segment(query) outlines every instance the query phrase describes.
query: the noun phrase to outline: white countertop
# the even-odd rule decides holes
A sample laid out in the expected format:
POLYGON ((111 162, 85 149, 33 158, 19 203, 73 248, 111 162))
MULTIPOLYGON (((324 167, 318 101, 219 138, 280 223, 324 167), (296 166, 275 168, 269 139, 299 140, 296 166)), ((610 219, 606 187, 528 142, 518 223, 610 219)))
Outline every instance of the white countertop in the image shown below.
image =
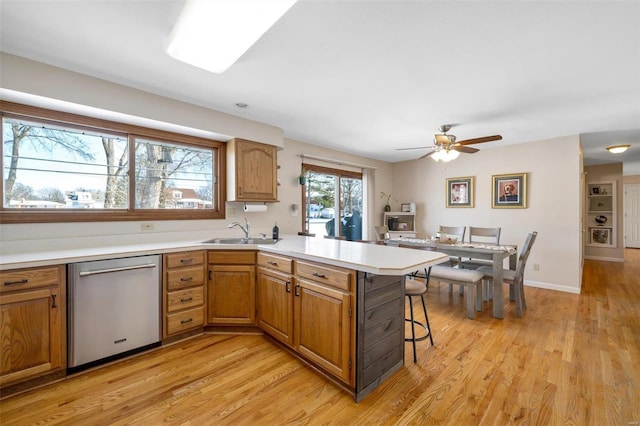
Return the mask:
POLYGON ((449 255, 436 252, 328 239, 285 235, 277 244, 269 245, 241 244, 203 244, 201 240, 195 241, 191 240, 158 242, 147 242, 123 244, 100 245, 100 241, 95 241, 94 245, 83 244, 77 248, 50 249, 41 251, 33 250, 26 252, 12 252, 5 247, 0 258, 0 270, 13 269, 100 260, 112 258, 137 256, 195 250, 225 250, 258 249, 264 251, 382 275, 404 275, 447 260, 449 255))

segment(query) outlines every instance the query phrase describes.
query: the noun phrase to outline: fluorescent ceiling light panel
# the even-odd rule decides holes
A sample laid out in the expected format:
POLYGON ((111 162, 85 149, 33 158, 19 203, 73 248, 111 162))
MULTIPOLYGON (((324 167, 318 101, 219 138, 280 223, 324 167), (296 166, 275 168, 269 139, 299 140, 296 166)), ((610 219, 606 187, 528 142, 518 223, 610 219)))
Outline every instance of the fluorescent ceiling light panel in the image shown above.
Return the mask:
POLYGON ((296 0, 266 0, 262 1, 238 0, 187 0, 170 36, 167 53, 178 60, 214 73, 223 73, 236 61, 274 24, 292 7, 296 0))

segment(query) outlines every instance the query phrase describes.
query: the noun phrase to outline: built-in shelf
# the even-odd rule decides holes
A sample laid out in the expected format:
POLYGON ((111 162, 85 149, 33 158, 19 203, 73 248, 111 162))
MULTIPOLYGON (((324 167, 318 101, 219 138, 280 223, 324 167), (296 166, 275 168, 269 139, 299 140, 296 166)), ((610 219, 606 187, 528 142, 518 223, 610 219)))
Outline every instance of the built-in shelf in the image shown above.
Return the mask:
POLYGON ((404 237, 411 238, 415 238, 417 234, 415 222, 416 216, 416 212, 385 212, 383 218, 383 222, 389 229, 389 234, 390 238, 399 238, 404 237))
POLYGON ((616 236, 617 232, 616 221, 616 182, 601 182, 587 184, 587 226, 588 230, 587 241, 587 246, 613 248, 617 247, 617 241, 616 236))

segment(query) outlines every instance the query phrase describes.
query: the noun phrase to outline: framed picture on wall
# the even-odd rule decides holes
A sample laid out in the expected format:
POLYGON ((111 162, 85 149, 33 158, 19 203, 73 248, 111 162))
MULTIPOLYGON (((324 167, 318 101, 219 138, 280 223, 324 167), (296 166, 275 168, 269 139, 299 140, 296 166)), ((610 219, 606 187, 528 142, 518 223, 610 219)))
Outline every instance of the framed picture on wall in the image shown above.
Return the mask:
POLYGON ((461 177, 457 178, 446 178, 446 208, 461 207, 474 207, 474 177, 461 177))
POLYGON ((492 175, 492 208, 527 208, 527 173, 492 175))

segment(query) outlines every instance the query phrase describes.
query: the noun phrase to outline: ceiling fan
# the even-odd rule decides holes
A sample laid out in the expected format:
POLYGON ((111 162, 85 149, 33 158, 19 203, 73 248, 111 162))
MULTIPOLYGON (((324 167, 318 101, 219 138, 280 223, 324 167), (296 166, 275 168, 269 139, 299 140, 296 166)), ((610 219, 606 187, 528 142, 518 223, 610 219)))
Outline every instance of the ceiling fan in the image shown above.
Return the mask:
POLYGON ((434 145, 430 146, 410 148, 400 148, 396 150, 403 150, 424 149, 433 148, 433 150, 418 158, 432 157, 436 161, 449 161, 455 159, 461 153, 476 153, 478 149, 467 146, 468 145, 493 141, 501 140, 503 136, 495 135, 470 139, 460 141, 456 141, 456 136, 447 134, 453 125, 448 124, 439 126, 439 130, 442 134, 435 134, 434 139, 434 145))

